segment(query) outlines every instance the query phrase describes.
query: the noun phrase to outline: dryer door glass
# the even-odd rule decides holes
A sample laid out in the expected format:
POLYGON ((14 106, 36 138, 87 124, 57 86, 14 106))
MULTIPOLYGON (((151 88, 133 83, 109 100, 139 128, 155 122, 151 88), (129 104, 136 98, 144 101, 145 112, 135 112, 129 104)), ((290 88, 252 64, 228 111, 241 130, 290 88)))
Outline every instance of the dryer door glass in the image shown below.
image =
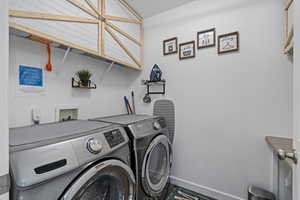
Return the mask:
POLYGON ((121 162, 116 160, 112 160, 99 164, 88 170, 80 177, 79 177, 65 194, 61 200, 123 200, 133 200, 134 196, 135 182, 133 174, 129 167, 121 162))
POLYGON ((168 160, 168 155, 166 147, 161 143, 159 143, 153 150, 150 155, 149 160, 149 166, 148 168, 149 172, 149 176, 151 183, 155 185, 157 184, 167 175, 168 163, 167 158, 168 160))
POLYGON ((142 173, 143 185, 145 190, 149 195, 153 196, 157 196, 161 194, 165 187, 167 183, 169 178, 170 168, 170 150, 169 141, 166 136, 161 135, 155 138, 150 145, 145 155, 144 160, 142 173))

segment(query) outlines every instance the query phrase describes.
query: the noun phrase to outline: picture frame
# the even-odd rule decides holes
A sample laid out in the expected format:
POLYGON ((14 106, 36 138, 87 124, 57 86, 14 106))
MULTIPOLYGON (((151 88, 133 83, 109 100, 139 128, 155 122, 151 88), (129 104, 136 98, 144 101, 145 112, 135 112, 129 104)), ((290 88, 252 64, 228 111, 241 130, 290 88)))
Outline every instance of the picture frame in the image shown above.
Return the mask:
POLYGON ((212 47, 216 46, 216 30, 217 29, 213 28, 211 29, 210 29, 198 32, 197 35, 197 48, 200 49, 205 48, 212 47))
POLYGON ((163 41, 163 53, 165 56, 168 55, 174 54, 178 53, 178 41, 177 37, 174 37, 163 41))
POLYGON ((230 33, 229 33, 221 35, 218 36, 218 54, 222 54, 226 53, 239 51, 239 32, 232 32, 230 33))
POLYGON ((179 44, 179 59, 181 60, 185 59, 194 58, 195 56, 195 41, 190 41, 188 42, 187 42, 179 44))

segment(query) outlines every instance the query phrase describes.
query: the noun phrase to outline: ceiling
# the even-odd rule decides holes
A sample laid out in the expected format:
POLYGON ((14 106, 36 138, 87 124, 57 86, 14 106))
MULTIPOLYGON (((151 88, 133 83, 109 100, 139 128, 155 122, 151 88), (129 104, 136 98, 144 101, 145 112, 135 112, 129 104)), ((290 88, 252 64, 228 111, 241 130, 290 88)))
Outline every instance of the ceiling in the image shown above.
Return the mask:
POLYGON ((150 17, 160 13, 179 6, 192 1, 194 0, 126 0, 129 4, 132 7, 144 18, 150 17))

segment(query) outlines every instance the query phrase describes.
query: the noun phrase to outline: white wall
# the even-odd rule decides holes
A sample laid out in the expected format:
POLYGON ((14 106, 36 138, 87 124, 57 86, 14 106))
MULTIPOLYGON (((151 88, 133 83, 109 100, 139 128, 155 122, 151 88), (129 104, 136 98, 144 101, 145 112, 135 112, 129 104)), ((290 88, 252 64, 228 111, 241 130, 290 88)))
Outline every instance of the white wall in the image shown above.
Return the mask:
POLYGON ((0 195, 0 200, 8 200, 9 198, 9 194, 8 193, 6 194, 0 195))
POLYGON ((42 44, 18 37, 10 36, 10 84, 9 103, 11 109, 9 113, 9 123, 10 127, 22 126, 31 124, 31 108, 35 106, 40 107, 41 113, 41 123, 52 122, 55 120, 55 107, 62 105, 79 105, 79 119, 85 119, 100 116, 125 113, 125 107, 123 101, 123 95, 129 95, 131 85, 138 76, 139 72, 118 66, 114 66, 110 72, 106 75, 102 84, 100 84, 100 79, 107 69, 108 65, 104 64, 100 61, 95 59, 73 53, 69 54, 64 64, 62 62, 65 51, 53 48, 53 53, 52 60, 54 68, 54 72, 45 72, 45 92, 41 95, 21 95, 17 88, 18 81, 17 70, 19 65, 37 66, 45 66, 47 59, 46 47, 42 44), (71 78, 79 69, 89 69, 93 74, 92 80, 99 86, 96 90, 76 89, 71 88, 71 78))
MULTIPOLYGON (((8 85, 8 15, 7 8, 8 8, 6 0, 1 2, 0 11, 0 36, 1 40, 0 53, 1 68, 0 89, 0 111, 1 109, 0 116, 0 159, 1 157, 0 164, 0 176, 4 175, 8 173, 8 117, 7 119, 8 113, 8 106, 7 97, 8 89, 7 91, 8 85)), ((7 194, 0 196, 0 200, 8 200, 7 194)))
MULTIPOLYGON (((264 137, 268 135, 283 136, 292 136, 292 64, 282 52, 283 32, 282 1, 266 0, 234 0, 220 1, 200 0, 174 9, 145 20, 145 69, 140 79, 146 79, 152 67, 156 62, 161 68, 167 81, 167 98, 174 99, 176 106, 176 134, 174 147, 175 161, 173 170, 174 182, 222 199, 246 199, 248 184, 254 184, 267 189, 272 189, 272 178, 271 165, 272 153, 265 142, 264 137), (178 55, 162 56, 162 40, 177 36, 180 42, 195 40, 197 31, 205 30, 213 27, 217 28, 217 34, 240 31, 240 52, 226 55, 218 56, 216 48, 198 50, 195 59, 179 61, 178 55)), ((140 112, 152 112, 152 105, 145 105, 139 100, 137 107, 140 112)), ((140 80, 136 83, 137 95, 141 100, 145 93, 145 87, 140 86, 140 80)), ((162 97, 155 95, 154 99, 162 97)))
POLYGON ((41 96, 19 97, 16 91, 16 70, 19 64, 38 66, 44 66, 46 62, 45 46, 34 42, 18 38, 12 37, 10 41, 10 85, 9 102, 10 110, 9 123, 10 127, 26 125, 30 124, 30 108, 37 105, 41 107, 42 123, 54 121, 54 112, 55 106, 65 104, 78 104, 80 108, 80 118, 86 118, 120 113, 125 111, 122 99, 123 95, 128 95, 133 82, 137 81, 134 87, 137 98, 137 108, 139 112, 151 112, 152 106, 141 103, 141 99, 145 93, 145 88, 140 85, 140 79, 146 79, 153 64, 156 63, 160 65, 167 80, 167 98, 173 99, 176 104, 176 113, 175 164, 173 170, 174 180, 183 185, 223 199, 246 199, 246 188, 250 183, 266 188, 271 188, 271 151, 267 146, 264 140, 265 135, 291 136, 292 90, 292 65, 282 53, 282 6, 282 1, 266 0, 238 0, 216 1, 203 0, 196 1, 145 20, 145 62, 146 68, 138 80, 138 72, 121 68, 114 68, 105 79, 104 85, 99 85, 99 77, 107 67, 93 59, 71 53, 65 64, 60 64, 64 53, 60 50, 54 50, 53 63, 56 71, 46 74, 46 93, 41 96), (215 26, 218 34, 239 30, 241 39, 241 49, 239 53, 218 56, 215 48, 199 50, 195 59, 180 61, 176 55, 162 57, 162 41, 173 36, 178 36, 180 42, 196 39, 196 32, 207 29, 215 26), (79 90, 70 88, 70 80, 74 73, 83 67, 89 69, 95 74, 93 78, 100 88, 96 90, 79 90))

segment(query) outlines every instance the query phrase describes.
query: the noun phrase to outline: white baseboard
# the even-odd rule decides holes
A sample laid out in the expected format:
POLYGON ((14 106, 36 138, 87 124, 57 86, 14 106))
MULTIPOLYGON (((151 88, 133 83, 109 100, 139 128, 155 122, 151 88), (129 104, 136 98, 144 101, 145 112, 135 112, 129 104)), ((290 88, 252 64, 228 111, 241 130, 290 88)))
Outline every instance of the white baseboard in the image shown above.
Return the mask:
POLYGON ((185 180, 177 177, 171 176, 170 179, 172 184, 185 188, 210 197, 215 198, 219 200, 246 200, 244 199, 239 197, 226 193, 220 191, 204 186, 194 183, 190 181, 185 180))

